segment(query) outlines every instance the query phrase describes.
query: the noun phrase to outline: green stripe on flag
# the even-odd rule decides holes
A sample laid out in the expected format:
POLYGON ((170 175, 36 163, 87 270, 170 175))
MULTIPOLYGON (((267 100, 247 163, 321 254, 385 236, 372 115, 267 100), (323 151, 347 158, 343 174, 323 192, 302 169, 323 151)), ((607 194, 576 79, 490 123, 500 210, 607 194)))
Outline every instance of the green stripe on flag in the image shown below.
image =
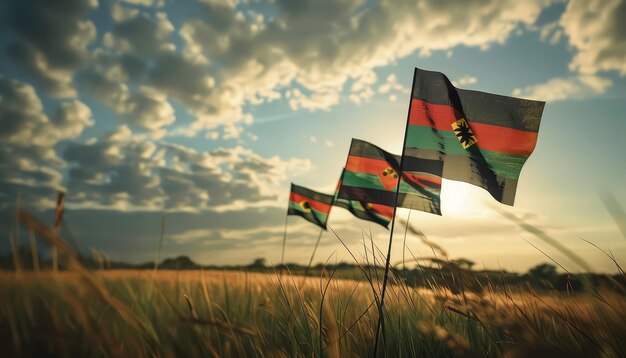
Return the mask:
POLYGON ((309 210, 305 210, 302 206, 297 203, 290 201, 289 204, 289 209, 305 215, 310 215, 313 217, 317 218, 318 221, 323 224, 327 222, 328 214, 318 211, 313 208, 309 210))
MULTIPOLYGON (((370 173, 354 172, 345 170, 343 178, 342 186, 347 186, 371 189, 383 190, 391 192, 395 192, 396 188, 388 189, 383 186, 378 176, 370 173)), ((400 193, 407 193, 416 194, 423 197, 435 198, 439 196, 441 190, 433 188, 422 188, 419 190, 415 188, 403 180, 400 182, 400 193)))
MULTIPOLYGON (((467 151, 463 149, 454 133, 450 131, 440 131, 429 127, 414 125, 409 125, 406 141, 406 147, 411 148, 417 148, 427 150, 434 150, 439 151, 447 155, 469 156, 467 151)), ((518 179, 523 165, 529 156, 490 151, 479 147, 480 152, 495 174, 502 177, 514 179, 518 179)))
POLYGON ((346 170, 343 178, 342 185, 355 187, 375 189, 382 190, 387 190, 380 180, 378 176, 373 174, 360 172, 354 172, 346 170))

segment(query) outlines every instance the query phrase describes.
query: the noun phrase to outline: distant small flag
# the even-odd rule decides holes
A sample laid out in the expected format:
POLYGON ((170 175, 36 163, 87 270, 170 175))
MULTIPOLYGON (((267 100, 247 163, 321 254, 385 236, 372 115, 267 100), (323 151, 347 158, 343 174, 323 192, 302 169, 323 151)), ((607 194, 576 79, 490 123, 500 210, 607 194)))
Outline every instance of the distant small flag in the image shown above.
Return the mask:
POLYGON ((387 228, 393 217, 393 206, 390 206, 378 204, 366 203, 355 200, 343 199, 338 198, 343 176, 343 171, 335 195, 334 205, 349 210, 352 214, 361 219, 371 221, 379 224, 387 228))
POLYGON ((408 121, 403 162, 403 170, 410 171, 420 167, 412 158, 444 160, 443 178, 467 182, 486 189, 497 200, 505 204, 512 205, 514 201, 517 183, 522 167, 529 156, 534 150, 545 102, 532 101, 486 93, 455 88, 444 74, 437 72, 425 71, 416 68, 408 121))
POLYGON ((292 184, 289 202, 289 206, 287 215, 297 215, 325 229, 330 211, 332 207, 333 195, 323 194, 298 185, 292 184))
POLYGON ((365 203, 394 207, 394 205, 440 215, 440 199, 442 162, 438 160, 422 159, 417 158, 413 160, 416 164, 411 172, 406 171, 400 176, 400 156, 391 154, 374 145, 362 140, 353 139, 351 145, 339 192, 338 199, 354 200, 365 203), (396 202, 396 189, 400 180, 397 204, 396 202))

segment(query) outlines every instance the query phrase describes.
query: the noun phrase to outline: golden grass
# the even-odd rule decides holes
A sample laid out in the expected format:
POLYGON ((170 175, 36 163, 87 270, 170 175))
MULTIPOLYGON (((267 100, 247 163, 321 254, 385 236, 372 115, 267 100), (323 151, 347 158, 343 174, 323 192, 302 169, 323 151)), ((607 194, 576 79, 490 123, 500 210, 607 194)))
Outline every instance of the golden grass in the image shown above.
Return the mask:
MULTIPOLYGON (((318 356, 371 356, 377 315, 372 286, 377 289, 378 282, 356 281, 324 277, 310 278, 288 275, 219 271, 134 271, 113 270, 90 273, 91 281, 86 281, 80 272, 0 273, 0 321, 4 323, 0 329, 0 357, 46 355, 79 356, 318 356)), ((536 295, 531 292, 507 292, 488 287, 483 293, 453 294, 445 288, 416 289, 394 281, 393 276, 385 306, 385 340, 379 355, 400 356, 524 356, 540 352, 564 356, 623 356, 626 351, 626 302, 614 292, 598 292, 593 295, 536 295)))
MULTIPOLYGON (((0 273, 0 357, 43 356, 135 357, 154 356, 162 357, 229 356, 243 357, 342 356, 373 356, 379 313, 380 278, 370 271, 370 265, 358 266, 362 274, 357 280, 337 279, 335 271, 327 271, 319 278, 294 276, 288 272, 258 273, 215 271, 128 271, 110 270, 88 271, 80 263, 72 249, 52 231, 24 212, 19 212, 20 221, 47 243, 58 248, 67 260, 69 272, 28 272, 0 273)), ((622 293, 589 285, 583 294, 552 292, 537 294, 529 288, 496 285, 490 281, 472 292, 463 289, 479 282, 474 272, 462 269, 448 259, 440 247, 442 258, 430 259, 450 272, 455 287, 447 287, 434 279, 429 289, 418 289, 407 284, 392 271, 386 296, 380 356, 468 357, 483 356, 525 357, 530 356, 597 357, 626 357, 626 302, 622 293)))

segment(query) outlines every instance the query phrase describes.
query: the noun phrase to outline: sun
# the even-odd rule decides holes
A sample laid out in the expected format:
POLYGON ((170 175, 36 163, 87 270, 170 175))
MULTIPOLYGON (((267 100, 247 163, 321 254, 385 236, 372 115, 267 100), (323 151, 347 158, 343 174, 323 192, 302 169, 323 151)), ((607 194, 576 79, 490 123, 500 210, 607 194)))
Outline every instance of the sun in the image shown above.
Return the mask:
POLYGON ((441 195, 441 205, 444 215, 460 215, 477 214, 478 212, 482 212, 488 209, 485 204, 485 199, 490 197, 488 193, 480 188, 461 182, 444 179, 442 184, 441 195))

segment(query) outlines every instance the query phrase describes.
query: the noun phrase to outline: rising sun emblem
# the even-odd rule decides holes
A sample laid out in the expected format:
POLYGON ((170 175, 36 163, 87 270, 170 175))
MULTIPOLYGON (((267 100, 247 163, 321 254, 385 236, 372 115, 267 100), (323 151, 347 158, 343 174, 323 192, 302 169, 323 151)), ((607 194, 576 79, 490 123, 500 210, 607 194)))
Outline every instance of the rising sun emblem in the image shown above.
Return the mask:
POLYGON ((307 201, 302 201, 300 204, 300 206, 305 210, 303 211, 307 211, 307 212, 311 210, 311 206, 309 202, 307 201))
POLYGON ((385 169, 382 174, 384 175, 382 176, 391 176, 395 179, 399 178, 398 177, 398 174, 391 168, 389 167, 385 169))
POLYGON ((477 143, 477 139, 474 134, 471 128, 467 122, 465 118, 461 118, 451 124, 452 129, 460 142, 463 148, 466 149, 477 143))

